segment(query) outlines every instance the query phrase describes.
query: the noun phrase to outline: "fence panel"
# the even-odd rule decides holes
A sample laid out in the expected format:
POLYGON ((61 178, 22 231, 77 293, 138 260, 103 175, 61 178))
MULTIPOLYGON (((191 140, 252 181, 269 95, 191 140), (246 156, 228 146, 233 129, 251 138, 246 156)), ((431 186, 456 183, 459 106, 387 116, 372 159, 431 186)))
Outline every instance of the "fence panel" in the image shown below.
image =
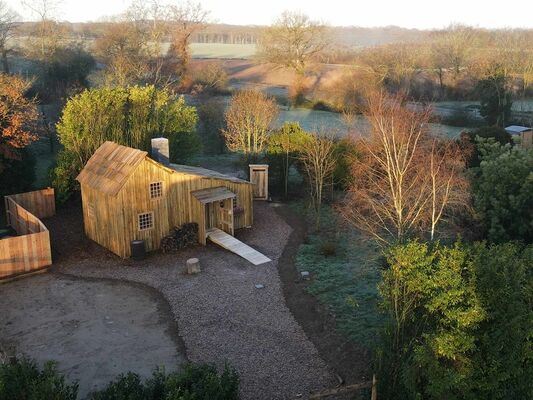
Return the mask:
POLYGON ((54 189, 47 189, 39 191, 24 193, 5 197, 6 212, 8 224, 17 232, 18 236, 0 240, 0 279, 9 278, 17 275, 42 269, 52 264, 49 230, 46 227, 34 213, 43 218, 55 215, 54 189))

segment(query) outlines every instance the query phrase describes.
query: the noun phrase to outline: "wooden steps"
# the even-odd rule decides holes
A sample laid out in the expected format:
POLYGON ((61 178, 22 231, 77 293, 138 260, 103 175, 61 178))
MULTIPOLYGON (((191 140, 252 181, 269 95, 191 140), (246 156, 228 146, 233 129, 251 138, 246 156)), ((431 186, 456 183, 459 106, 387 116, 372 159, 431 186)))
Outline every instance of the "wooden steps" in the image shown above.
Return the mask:
POLYGON ((255 265, 266 263, 271 261, 269 258, 232 236, 225 232, 217 228, 212 228, 207 231, 207 237, 214 243, 240 256, 255 265))

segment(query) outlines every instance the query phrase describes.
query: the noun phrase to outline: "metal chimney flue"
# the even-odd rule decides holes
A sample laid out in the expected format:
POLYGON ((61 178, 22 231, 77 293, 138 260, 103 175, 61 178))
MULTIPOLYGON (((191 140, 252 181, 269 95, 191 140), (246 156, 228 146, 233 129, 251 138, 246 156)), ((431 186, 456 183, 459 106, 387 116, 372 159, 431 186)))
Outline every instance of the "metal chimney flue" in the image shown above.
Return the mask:
POLYGON ((169 140, 166 138, 151 138, 151 147, 152 149, 151 154, 153 159, 158 162, 165 165, 169 165, 169 140))

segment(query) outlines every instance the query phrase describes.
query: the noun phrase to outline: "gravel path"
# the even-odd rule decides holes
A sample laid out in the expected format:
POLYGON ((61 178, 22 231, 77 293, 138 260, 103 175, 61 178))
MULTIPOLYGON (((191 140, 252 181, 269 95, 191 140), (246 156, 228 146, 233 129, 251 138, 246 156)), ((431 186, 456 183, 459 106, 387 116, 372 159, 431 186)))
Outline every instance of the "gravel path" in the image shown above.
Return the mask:
POLYGON ((238 256, 212 244, 205 247, 197 247, 172 255, 154 254, 138 265, 107 256, 100 261, 98 255, 89 256, 82 260, 69 258, 57 264, 55 270, 76 276, 110 278, 142 283, 157 289, 168 301, 176 319, 180 335, 184 343, 188 359, 193 362, 208 362, 222 366, 226 360, 239 371, 241 382, 241 394, 243 399, 278 399, 307 398, 311 391, 334 386, 336 382, 331 372, 294 318, 285 304, 276 264, 292 230, 269 204, 256 202, 254 213, 254 228, 237 232, 237 237, 275 261, 255 267, 238 256), (183 275, 186 258, 199 257, 201 264, 202 272, 195 276, 183 275), (265 289, 256 289, 253 284, 264 284, 265 289))

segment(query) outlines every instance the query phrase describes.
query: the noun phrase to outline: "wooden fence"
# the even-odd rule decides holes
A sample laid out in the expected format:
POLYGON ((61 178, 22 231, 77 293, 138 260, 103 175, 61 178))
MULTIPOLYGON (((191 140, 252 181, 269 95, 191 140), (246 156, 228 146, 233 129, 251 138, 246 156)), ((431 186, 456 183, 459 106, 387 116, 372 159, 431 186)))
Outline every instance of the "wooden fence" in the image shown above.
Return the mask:
POLYGON ((49 217, 55 214, 54 190, 49 188, 43 190, 5 196, 5 203, 7 222, 16 232, 18 236, 0 240, 0 279, 10 278, 22 274, 36 271, 52 265, 49 231, 39 218, 49 217))

